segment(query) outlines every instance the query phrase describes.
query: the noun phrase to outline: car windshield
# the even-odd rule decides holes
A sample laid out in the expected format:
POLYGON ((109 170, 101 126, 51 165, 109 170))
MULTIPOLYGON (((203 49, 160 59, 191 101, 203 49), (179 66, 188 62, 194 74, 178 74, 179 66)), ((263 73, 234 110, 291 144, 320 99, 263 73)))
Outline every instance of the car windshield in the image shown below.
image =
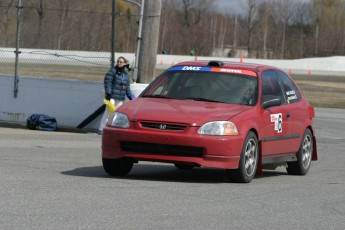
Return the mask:
POLYGON ((247 105, 255 105, 257 101, 257 78, 255 77, 242 74, 217 72, 197 71, 168 71, 158 78, 143 92, 142 97, 151 97, 169 99, 191 100, 216 102, 223 103, 247 105))

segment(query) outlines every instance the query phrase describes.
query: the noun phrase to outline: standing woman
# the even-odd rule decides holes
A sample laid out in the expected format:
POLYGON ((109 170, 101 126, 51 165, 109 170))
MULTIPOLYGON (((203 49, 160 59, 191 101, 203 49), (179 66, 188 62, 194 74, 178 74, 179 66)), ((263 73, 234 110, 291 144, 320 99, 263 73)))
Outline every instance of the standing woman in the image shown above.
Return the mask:
MULTIPOLYGON (((127 96, 129 100, 132 100, 136 97, 132 93, 130 87, 130 79, 125 69, 130 70, 128 62, 125 58, 121 56, 117 60, 116 66, 111 68, 107 73, 104 78, 105 99, 109 100, 117 107, 121 106, 124 102, 127 96)), ((101 121, 98 133, 101 135, 108 119, 109 113, 107 107, 101 121)))

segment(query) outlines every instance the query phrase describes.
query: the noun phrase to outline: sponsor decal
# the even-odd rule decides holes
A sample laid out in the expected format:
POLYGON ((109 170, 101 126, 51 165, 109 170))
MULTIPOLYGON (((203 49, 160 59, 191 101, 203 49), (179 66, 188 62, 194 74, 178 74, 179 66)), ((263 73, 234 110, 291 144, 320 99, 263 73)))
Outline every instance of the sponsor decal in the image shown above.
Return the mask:
POLYGON ((181 69, 183 70, 187 70, 200 71, 201 67, 193 66, 185 66, 181 69))
POLYGON ((221 68, 212 68, 211 72, 220 72, 229 73, 242 74, 252 76, 256 76, 256 73, 252 71, 237 69, 221 68))
POLYGON ((242 74, 242 70, 234 69, 228 69, 222 68, 218 71, 220 72, 235 73, 237 73, 242 74))
POLYGON ((275 126, 274 124, 274 130, 275 130, 279 133, 283 132, 282 131, 282 126, 283 122, 282 117, 282 113, 277 113, 279 114, 271 114, 270 119, 271 117, 271 122, 274 122, 275 126))
POLYGON ((195 66, 176 66, 171 68, 168 70, 175 71, 179 70, 186 71, 205 71, 209 72, 211 69, 211 67, 207 67, 195 66))
POLYGON ((257 76, 255 72, 246 70, 236 69, 224 68, 212 67, 208 67, 202 66, 204 67, 198 66, 176 66, 172 67, 168 70, 175 71, 179 70, 186 71, 193 71, 212 72, 216 72, 227 73, 242 74, 252 76, 257 76))
POLYGON ((290 90, 292 91, 287 91, 286 94, 289 102, 291 100, 296 100, 297 98, 297 94, 296 96, 295 90, 290 90))
POLYGON ((295 95, 295 91, 293 90, 289 91, 288 91, 285 93, 289 96, 290 95, 295 95))

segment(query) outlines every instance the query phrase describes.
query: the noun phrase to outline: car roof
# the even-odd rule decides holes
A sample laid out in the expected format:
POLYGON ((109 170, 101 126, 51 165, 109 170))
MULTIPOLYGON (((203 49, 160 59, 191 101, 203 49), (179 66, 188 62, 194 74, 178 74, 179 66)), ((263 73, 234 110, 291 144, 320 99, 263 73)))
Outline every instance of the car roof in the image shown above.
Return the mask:
POLYGON ((267 65, 261 64, 250 63, 236 62, 225 61, 211 60, 202 60, 198 61, 186 61, 178 63, 173 66, 210 66, 224 68, 242 69, 257 72, 264 69, 275 69, 280 70, 279 68, 267 65))

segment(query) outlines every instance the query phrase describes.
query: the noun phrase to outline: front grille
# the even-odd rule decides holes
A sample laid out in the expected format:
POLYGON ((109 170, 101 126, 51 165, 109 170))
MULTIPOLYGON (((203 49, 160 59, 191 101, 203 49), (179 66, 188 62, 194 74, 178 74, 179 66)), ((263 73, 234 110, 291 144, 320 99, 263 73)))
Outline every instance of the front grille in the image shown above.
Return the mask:
POLYGON ((145 128, 157 129, 162 130, 168 130, 181 131, 185 130, 188 126, 183 124, 175 124, 163 123, 145 122, 140 122, 141 126, 145 128))
POLYGON ((151 143, 133 142, 126 141, 122 141, 121 144, 121 150, 126 151, 140 153, 147 153, 161 155, 174 156, 195 157, 201 157, 203 151, 202 147, 183 146, 177 145, 155 144, 151 143))

